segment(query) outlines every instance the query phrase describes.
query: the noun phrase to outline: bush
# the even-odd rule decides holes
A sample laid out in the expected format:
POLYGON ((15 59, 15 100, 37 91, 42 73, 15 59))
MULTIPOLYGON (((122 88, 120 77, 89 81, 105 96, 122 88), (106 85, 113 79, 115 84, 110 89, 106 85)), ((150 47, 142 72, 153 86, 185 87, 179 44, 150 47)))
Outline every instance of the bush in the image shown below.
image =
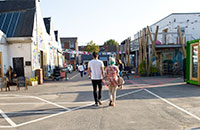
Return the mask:
POLYGON ((146 65, 146 61, 143 60, 141 64, 139 66, 139 71, 140 75, 145 76, 147 75, 146 65))

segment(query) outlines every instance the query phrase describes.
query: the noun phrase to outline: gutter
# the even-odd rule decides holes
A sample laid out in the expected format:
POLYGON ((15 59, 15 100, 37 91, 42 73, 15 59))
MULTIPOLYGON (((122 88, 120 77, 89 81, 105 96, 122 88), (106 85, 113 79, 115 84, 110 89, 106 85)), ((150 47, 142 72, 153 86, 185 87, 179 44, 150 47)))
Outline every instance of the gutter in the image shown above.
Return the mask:
POLYGON ((7 38, 7 42, 10 44, 15 43, 32 43, 33 41, 33 37, 17 37, 13 38, 7 38))

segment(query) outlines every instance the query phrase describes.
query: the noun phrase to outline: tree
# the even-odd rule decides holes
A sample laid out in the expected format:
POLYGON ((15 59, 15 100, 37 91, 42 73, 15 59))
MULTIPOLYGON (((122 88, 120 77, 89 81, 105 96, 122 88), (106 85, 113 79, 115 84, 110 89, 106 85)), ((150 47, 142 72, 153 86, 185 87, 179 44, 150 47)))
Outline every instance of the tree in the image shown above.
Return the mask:
POLYGON ((85 51, 92 52, 99 52, 99 46, 97 45, 92 41, 91 41, 88 43, 87 44, 85 51))
POLYGON ((107 40, 104 44, 104 45, 113 46, 117 46, 118 44, 119 43, 112 39, 109 40, 107 40))
POLYGON ((116 40, 111 39, 109 40, 105 42, 104 41, 104 45, 105 51, 114 52, 118 51, 117 48, 119 44, 117 43, 119 42, 114 41, 116 40))

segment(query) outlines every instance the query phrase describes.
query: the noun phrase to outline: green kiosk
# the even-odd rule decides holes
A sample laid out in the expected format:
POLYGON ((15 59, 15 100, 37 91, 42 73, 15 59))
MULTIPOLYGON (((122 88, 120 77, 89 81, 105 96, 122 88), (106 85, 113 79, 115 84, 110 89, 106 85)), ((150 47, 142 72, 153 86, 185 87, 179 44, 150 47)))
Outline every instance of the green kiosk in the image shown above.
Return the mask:
POLYGON ((200 85, 200 39, 195 40, 189 41, 187 43, 187 50, 186 67, 186 82, 190 84, 199 85, 200 85))

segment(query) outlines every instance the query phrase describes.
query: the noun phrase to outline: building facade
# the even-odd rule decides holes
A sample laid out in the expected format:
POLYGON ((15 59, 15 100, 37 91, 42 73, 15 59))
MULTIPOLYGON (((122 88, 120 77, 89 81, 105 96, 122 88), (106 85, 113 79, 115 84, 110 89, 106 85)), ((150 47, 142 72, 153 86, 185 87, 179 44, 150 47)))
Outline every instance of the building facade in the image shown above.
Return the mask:
MULTIPOLYGON (((62 47, 63 51, 64 50, 68 49, 73 50, 77 52, 79 51, 78 48, 79 50, 78 45, 78 38, 76 37, 62 37, 60 38, 62 47)), ((70 64, 72 65, 74 69, 76 68, 76 64, 79 64, 79 55, 77 54, 66 53, 64 54, 65 56, 65 63, 70 64)))
POLYGON ((6 41, 6 36, 0 29, 0 77, 3 77, 6 73, 8 69, 9 65, 8 62, 7 58, 8 60, 8 53, 7 55, 8 49, 8 45, 6 41))
MULTIPOLYGON (((200 21, 200 13, 173 13, 155 23, 150 26, 149 25, 149 30, 154 41, 154 39, 157 26, 159 27, 158 29, 157 38, 155 42, 155 47, 158 57, 160 66, 162 71, 166 72, 170 70, 167 67, 169 61, 172 65, 173 63, 178 62, 182 69, 183 60, 185 56, 184 55, 184 51, 181 42, 180 34, 178 29, 180 26, 180 32, 182 33, 182 37, 183 43, 186 47, 186 41, 197 39, 200 37, 200 27, 199 29, 200 21)), ((131 44, 131 52, 136 56, 135 59, 134 57, 137 68, 141 62, 139 57, 140 57, 139 51, 140 45, 140 40, 142 39, 142 35, 143 35, 141 32, 145 32, 144 33, 144 37, 150 34, 147 33, 147 28, 144 28, 136 34, 134 35, 134 39, 131 44)), ((148 39, 144 39, 148 40, 148 44, 146 50, 148 63, 149 63, 151 55, 152 44, 149 38, 148 36, 148 39)), ((154 64, 156 59, 154 56, 153 58, 153 62, 154 64)), ((143 46, 144 45, 144 41, 143 39, 142 45, 143 46)), ((144 53, 144 49, 140 52, 144 53)), ((144 56, 142 56, 143 58, 144 60, 144 56)))
MULTIPOLYGON (((51 49, 53 45, 54 50, 61 50, 61 43, 59 49, 56 42, 54 33, 48 34, 44 23, 39 4, 39 0, 13 0, 11 1, 0 1, 0 29, 6 35, 7 47, 7 59, 8 65, 12 67, 17 74, 17 76, 35 77, 35 71, 39 69, 43 71, 43 77, 48 77, 49 68, 52 68, 56 65, 49 62, 52 61, 52 57, 50 55, 53 53, 51 49)), ((55 52, 57 55, 57 51, 55 52)))

